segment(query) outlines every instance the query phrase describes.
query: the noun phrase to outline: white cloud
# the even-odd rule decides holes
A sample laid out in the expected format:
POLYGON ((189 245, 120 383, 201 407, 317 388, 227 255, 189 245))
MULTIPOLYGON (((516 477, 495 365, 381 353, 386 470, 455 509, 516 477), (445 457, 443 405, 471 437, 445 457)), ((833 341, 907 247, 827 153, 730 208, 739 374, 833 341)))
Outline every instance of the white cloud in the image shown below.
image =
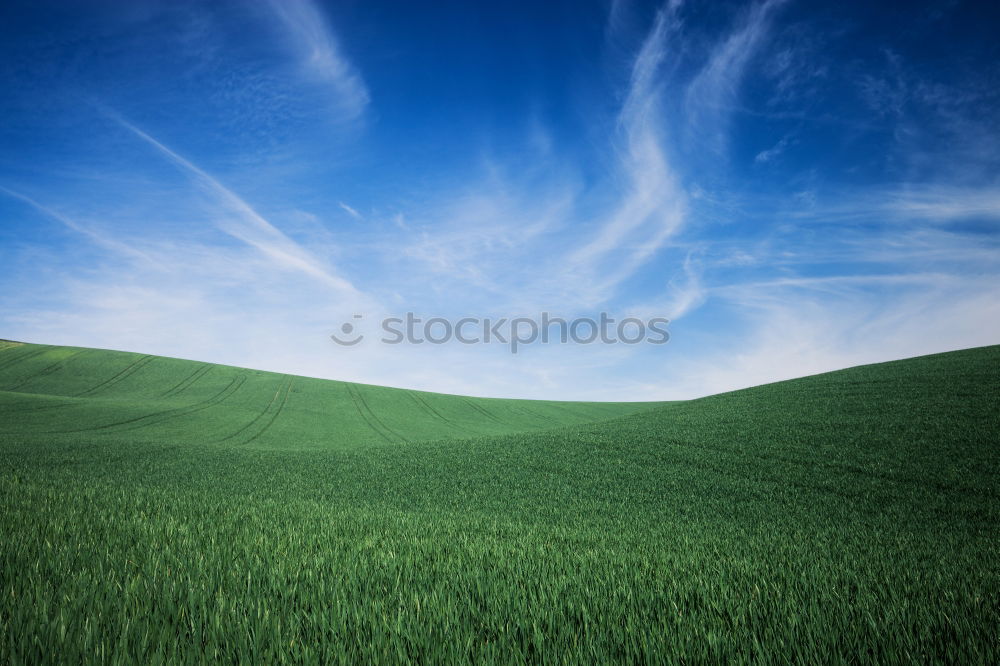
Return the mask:
POLYGON ((2 186, 0 186, 0 191, 29 205, 36 210, 57 221, 69 229, 87 238, 99 246, 130 258, 154 265, 158 264, 149 255, 116 238, 109 234, 100 232, 44 205, 25 195, 2 186))
POLYGON ((727 138, 726 117, 734 105, 747 65, 769 32, 771 15, 786 0, 766 0, 752 7, 747 13, 741 25, 724 39, 716 49, 711 52, 706 63, 687 88, 684 95, 685 112, 688 125, 688 139, 696 145, 690 149, 696 152, 705 149, 720 153, 725 150, 727 138))
POLYGON ((611 297, 614 288, 641 267, 683 224, 686 210, 686 198, 666 154, 660 123, 661 68, 668 56, 668 42, 680 25, 676 14, 678 2, 660 11, 634 62, 627 96, 619 117, 625 143, 622 166, 628 185, 628 191, 608 220, 603 222, 594 235, 570 255, 571 273, 582 273, 581 277, 591 285, 588 299, 592 305, 611 297))
POLYGON ((339 99, 341 106, 348 118, 356 118, 362 114, 370 101, 369 92, 360 74, 342 53, 339 43, 321 11, 312 0, 269 0, 268 4, 286 30, 289 42, 299 53, 304 67, 311 76, 332 86, 339 99))
POLYGON ((356 210, 350 206, 343 202, 338 202, 340 208, 353 218, 358 220, 362 220, 363 216, 356 210))
MULTIPOLYGON (((403 236, 402 244, 386 238, 386 253, 404 255, 438 276, 435 282, 455 280, 457 291, 472 283, 507 305, 531 309, 556 302, 569 309, 594 307, 615 296, 621 284, 640 269, 676 234, 685 222, 687 199, 668 155, 660 98, 663 94, 663 69, 670 66, 668 42, 677 36, 679 3, 674 2, 659 12, 631 66, 628 88, 615 124, 616 135, 609 137, 616 163, 608 177, 624 183, 609 202, 598 210, 585 209, 581 203, 589 194, 575 180, 572 166, 559 161, 549 140, 537 155, 537 166, 508 179, 503 165, 487 163, 487 176, 477 186, 447 195, 416 213, 407 212, 408 227, 420 230, 403 236), (527 276, 513 267, 544 263, 545 269, 527 276)), ((537 146, 539 135, 549 136, 536 115, 529 128, 528 145, 537 146)))
POLYGON ((919 222, 948 222, 972 218, 1000 220, 1000 188, 993 186, 972 187, 946 184, 942 182, 924 182, 834 192, 823 198, 836 203, 827 203, 812 193, 813 205, 788 211, 788 216, 796 218, 812 218, 843 222, 861 218, 885 220, 908 223, 919 222))
POLYGON ((742 319, 741 325, 731 327, 740 332, 716 351, 678 360, 673 368, 674 382, 663 382, 659 396, 667 398, 690 398, 864 364, 998 343, 995 332, 1000 329, 1000 299, 994 287, 996 276, 970 280, 930 274, 918 275, 802 281, 749 285, 714 294, 736 308, 730 321, 742 319))
POLYGON ((286 269, 300 271, 311 276, 346 297, 356 300, 361 294, 348 280, 336 274, 319 260, 289 238, 238 196, 205 171, 135 126, 115 116, 117 122, 157 150, 161 154, 188 173, 199 186, 216 196, 225 209, 232 213, 231 217, 219 221, 218 226, 228 234, 256 248, 286 269))
POLYGON ((786 135, 783 137, 772 147, 759 152, 754 158, 754 162, 760 164, 771 162, 787 149, 790 144, 790 137, 786 135))
POLYGON ((909 187, 886 193, 884 202, 878 208, 900 217, 944 221, 975 217, 983 217, 1000 221, 1000 188, 973 188, 925 186, 909 187))

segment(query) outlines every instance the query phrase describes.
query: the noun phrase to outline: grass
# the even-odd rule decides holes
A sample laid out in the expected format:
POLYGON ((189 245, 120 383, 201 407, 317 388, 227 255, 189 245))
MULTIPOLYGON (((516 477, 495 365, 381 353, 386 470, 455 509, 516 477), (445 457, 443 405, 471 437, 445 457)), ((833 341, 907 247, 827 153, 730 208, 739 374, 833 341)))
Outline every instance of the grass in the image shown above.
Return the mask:
POLYGON ((988 347, 845 370, 686 402, 617 404, 484 400, 331 382, 119 352, 27 345, 0 347, 0 659, 13 663, 62 662, 521 662, 997 663, 1000 607, 1000 347, 988 347))

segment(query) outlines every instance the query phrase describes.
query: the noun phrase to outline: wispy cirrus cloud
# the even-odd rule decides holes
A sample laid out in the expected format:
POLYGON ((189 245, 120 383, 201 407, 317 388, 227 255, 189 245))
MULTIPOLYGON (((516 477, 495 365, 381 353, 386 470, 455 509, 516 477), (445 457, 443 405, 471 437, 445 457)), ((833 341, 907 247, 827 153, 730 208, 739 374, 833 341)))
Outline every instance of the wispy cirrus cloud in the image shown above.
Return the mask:
POLYGON ((899 188, 886 194, 882 202, 873 206, 878 210, 883 210, 898 217, 914 218, 936 221, 960 220, 967 218, 985 218, 1000 222, 1000 188, 988 187, 973 188, 957 186, 932 186, 922 185, 899 188))
POLYGON ((681 24, 676 14, 681 3, 673 2, 658 12, 633 64, 627 94, 619 116, 619 123, 624 139, 621 166, 628 188, 623 198, 609 218, 601 224, 594 234, 569 256, 570 273, 581 272, 592 286, 591 305, 611 297, 614 288, 643 265, 685 221, 686 197, 665 149, 661 119, 663 111, 659 101, 663 91, 662 69, 668 57, 668 40, 675 35, 681 24))
POLYGON ((112 115, 116 122, 155 149, 160 154, 182 169, 203 189, 213 195, 232 215, 216 223, 221 229, 232 236, 256 248, 284 268, 302 272, 320 281, 328 287, 347 297, 357 298, 360 293, 351 282, 338 275, 263 217, 243 199, 227 188, 205 171, 142 130, 122 118, 112 115))
MULTIPOLYGON (((612 164, 606 176, 615 186, 606 204, 596 209, 584 202, 595 193, 581 187, 573 171, 546 140, 539 168, 525 175, 522 170, 502 164, 492 165, 479 187, 461 186, 464 192, 433 203, 429 210, 409 212, 406 218, 426 222, 408 236, 400 253, 443 277, 460 277, 525 310, 556 302, 573 309, 596 307, 614 297, 621 285, 655 257, 657 252, 684 226, 688 198, 669 151, 669 140, 661 98, 667 91, 664 69, 670 69, 671 40, 678 38, 680 2, 671 2, 658 12, 627 72, 625 93, 607 138, 607 154, 612 164), (544 261, 545 274, 528 277, 510 267, 544 261), (545 248, 554 241, 564 248, 557 253, 545 248), (507 171, 521 174, 512 178, 503 177, 507 171)), ((538 133, 547 134, 536 116, 531 126, 529 144, 537 144, 538 133)))
POLYGON ((751 6, 746 12, 742 21, 711 53, 706 63, 688 86, 684 94, 684 103, 689 145, 690 149, 706 149, 718 154, 724 150, 729 136, 725 117, 730 113, 739 94, 739 88, 749 63, 768 34, 772 15, 787 0, 765 0, 751 6))
MULTIPOLYGON (((595 193, 574 184, 572 168, 554 154, 551 141, 540 159, 545 186, 526 186, 532 177, 503 179, 504 163, 490 167, 488 177, 470 193, 445 198, 420 211, 407 211, 407 219, 424 221, 405 237, 402 249, 388 239, 386 253, 404 256, 446 281, 435 280, 442 290, 450 277, 462 285, 473 283, 492 295, 518 295, 514 300, 521 309, 556 302, 573 309, 594 308, 621 297, 621 286, 658 258, 693 220, 694 207, 688 185, 698 177, 684 151, 684 132, 694 128, 723 136, 728 130, 727 118, 754 49, 766 39, 771 16, 782 1, 772 0, 753 6, 727 35, 706 52, 694 48, 684 36, 683 2, 674 0, 659 8, 630 61, 620 106, 607 137, 606 157, 612 164, 604 178, 615 186, 598 209, 583 203, 595 193), (538 261, 544 256, 545 279, 527 280, 510 267, 538 261), (554 241, 566 249, 558 252, 543 249, 554 241)), ((658 279, 662 293, 650 298, 650 303, 672 305, 676 319, 704 303, 700 263, 691 259, 687 249, 678 246, 670 252, 679 265, 658 279)), ((623 29, 626 9, 618 6, 609 17, 608 31, 623 29)), ((536 115, 531 128, 534 135, 545 131, 536 115)), ((704 200, 710 195, 699 189, 696 198, 704 200)), ((715 193, 724 201, 727 193, 715 193)))
POLYGON ((360 73, 344 55, 339 42, 322 11, 312 0, 268 0, 268 5, 283 27, 289 44, 298 53, 303 70, 310 77, 319 82, 330 85, 337 95, 339 105, 348 120, 355 119, 364 112, 370 101, 369 91, 360 73))
POLYGON ((358 220, 362 220, 363 216, 355 209, 342 201, 338 203, 341 209, 345 211, 351 217, 358 220))
POLYGON ((1 192, 26 204, 50 218, 57 221, 67 228, 85 237, 97 245, 114 253, 155 266, 159 265, 158 261, 145 252, 135 248, 110 234, 103 233, 47 206, 26 195, 0 185, 1 192))
POLYGON ((733 331, 740 331, 717 342, 717 351, 676 360, 674 385, 659 388, 664 398, 699 396, 858 365, 997 343, 995 333, 1000 323, 1000 303, 995 294, 996 275, 968 278, 949 273, 929 272, 879 276, 842 276, 768 281, 755 284, 736 284, 714 290, 710 298, 725 308, 733 331))
POLYGON ((761 164, 770 162, 776 159, 781 153, 787 149, 791 141, 791 137, 786 135, 770 148, 758 152, 754 159, 754 163, 761 164))
POLYGON ((806 207, 791 208, 785 212, 790 219, 824 219, 830 221, 847 221, 877 217, 881 220, 928 223, 950 222, 976 218, 984 220, 1000 221, 1000 188, 989 185, 976 187, 939 181, 918 183, 900 183, 882 187, 856 187, 849 191, 838 191, 835 196, 826 197, 806 207))

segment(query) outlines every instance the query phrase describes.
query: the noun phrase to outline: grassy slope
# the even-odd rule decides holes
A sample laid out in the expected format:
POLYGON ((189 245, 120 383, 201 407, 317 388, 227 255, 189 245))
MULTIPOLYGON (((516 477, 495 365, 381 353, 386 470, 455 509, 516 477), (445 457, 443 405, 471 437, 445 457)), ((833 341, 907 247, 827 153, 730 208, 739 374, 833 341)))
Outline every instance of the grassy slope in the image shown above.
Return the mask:
POLYGON ((645 407, 640 403, 583 403, 470 398, 307 378, 161 357, 94 349, 22 344, 0 353, 0 414, 6 417, 0 431, 7 435, 42 432, 57 439, 100 439, 125 438, 129 440, 285 448, 343 448, 382 442, 403 443, 446 438, 472 437, 551 428, 619 416, 645 407))
POLYGON ((163 397, 197 366, 154 358, 130 373, 127 365, 143 357, 91 351, 14 347, 0 351, 0 412, 0 530, 0 654, 14 661, 103 656, 108 659, 408 660, 489 658, 502 661, 608 659, 911 662, 997 662, 1000 608, 1000 346, 856 368, 682 403, 606 406, 485 401, 422 394, 422 406, 406 392, 291 378, 244 370, 216 367, 163 397))

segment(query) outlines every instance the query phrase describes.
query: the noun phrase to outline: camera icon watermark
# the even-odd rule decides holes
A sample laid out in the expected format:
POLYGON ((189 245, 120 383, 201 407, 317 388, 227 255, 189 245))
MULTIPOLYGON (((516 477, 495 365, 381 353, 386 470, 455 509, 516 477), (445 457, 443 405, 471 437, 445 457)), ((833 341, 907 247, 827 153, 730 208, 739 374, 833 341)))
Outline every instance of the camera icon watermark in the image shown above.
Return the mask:
MULTIPOLYGON (((671 337, 667 327, 670 320, 661 316, 644 319, 631 316, 617 319, 603 312, 596 317, 580 317, 569 319, 551 316, 549 312, 543 312, 537 317, 478 317, 470 316, 453 319, 435 316, 425 318, 408 311, 402 316, 385 317, 377 324, 382 337, 377 339, 381 344, 442 345, 455 342, 466 345, 483 344, 505 344, 512 354, 517 354, 523 347, 537 343, 546 344, 550 343, 587 345, 592 344, 666 344, 671 337)), ((365 316, 355 313, 350 321, 346 321, 329 337, 339 346, 354 347, 367 337, 357 329, 365 316)))
MULTIPOLYGON (((333 341, 339 345, 344 346, 353 346, 359 343, 364 339, 364 334, 356 333, 355 324, 351 322, 345 322, 339 327, 340 335, 335 333, 330 336, 333 341)), ((363 319, 363 315, 359 314, 355 314, 352 318, 358 320, 363 319)))

